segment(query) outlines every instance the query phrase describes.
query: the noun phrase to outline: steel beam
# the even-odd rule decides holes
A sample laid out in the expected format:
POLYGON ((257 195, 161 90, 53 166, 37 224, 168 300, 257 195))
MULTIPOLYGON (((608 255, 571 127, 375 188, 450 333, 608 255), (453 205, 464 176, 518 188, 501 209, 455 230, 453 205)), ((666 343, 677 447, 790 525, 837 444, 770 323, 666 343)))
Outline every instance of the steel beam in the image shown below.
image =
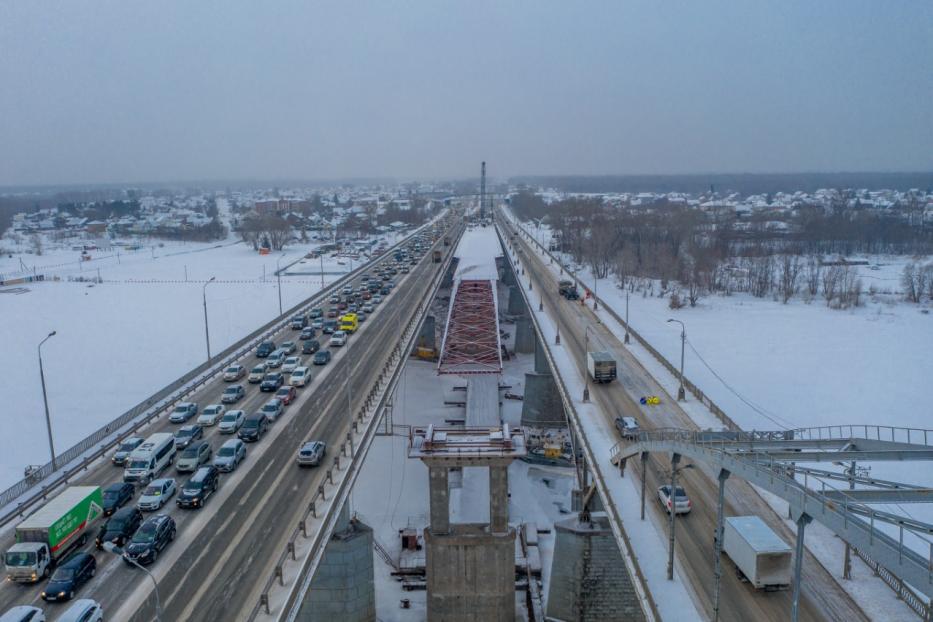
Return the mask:
POLYGON ((840 502, 847 500, 851 503, 871 504, 916 503, 933 503, 933 489, 929 488, 917 489, 847 490, 825 490, 821 492, 826 498, 840 502))

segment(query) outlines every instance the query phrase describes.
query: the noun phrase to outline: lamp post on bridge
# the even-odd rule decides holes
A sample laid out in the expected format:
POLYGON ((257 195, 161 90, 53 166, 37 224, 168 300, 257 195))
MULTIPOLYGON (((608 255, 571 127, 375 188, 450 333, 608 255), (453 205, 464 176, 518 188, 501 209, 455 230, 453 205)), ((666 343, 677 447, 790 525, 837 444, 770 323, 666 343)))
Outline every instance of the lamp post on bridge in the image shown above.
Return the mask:
POLYGON ((52 467, 53 473, 57 468, 57 462, 55 454, 52 434, 47 396, 41 352, 42 345, 49 339, 57 334, 57 331, 51 331, 39 344, 37 349, 39 362, 41 386, 42 390, 49 446, 52 467))
POLYGON ((202 297, 204 314, 205 328, 205 335, 207 354, 207 359, 209 362, 211 358, 209 337, 208 318, 206 300, 206 287, 216 279, 213 275, 209 280, 205 282, 202 288, 202 297))
POLYGON ((680 382, 678 390, 678 395, 677 397, 678 401, 685 401, 684 370, 685 343, 686 339, 685 326, 682 321, 674 319, 668 319, 667 323, 675 322, 681 325, 682 329, 681 334, 681 357, 679 379, 680 382))

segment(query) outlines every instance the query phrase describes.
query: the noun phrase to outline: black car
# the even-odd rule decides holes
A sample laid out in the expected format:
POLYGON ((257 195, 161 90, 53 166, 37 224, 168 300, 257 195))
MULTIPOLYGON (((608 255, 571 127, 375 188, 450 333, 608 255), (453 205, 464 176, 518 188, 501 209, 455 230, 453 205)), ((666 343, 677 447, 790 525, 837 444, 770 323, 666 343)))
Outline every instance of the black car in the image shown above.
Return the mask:
POLYGON ((258 412, 248 416, 237 433, 239 438, 245 442, 252 442, 260 440, 267 428, 268 424, 268 420, 263 412, 258 412))
POLYGON ((208 497, 216 491, 219 485, 219 470, 212 465, 206 465, 199 468, 182 488, 176 499, 176 504, 182 508, 198 508, 202 507, 208 497))
POLYGON ((321 350, 314 355, 313 362, 314 365, 326 365, 331 359, 331 352, 328 350, 321 350))
POLYGON ((308 326, 308 327, 303 328, 298 338, 303 341, 307 340, 312 339, 316 336, 316 330, 312 327, 308 326))
POLYGON ((313 354, 319 350, 320 350, 320 342, 315 339, 309 339, 303 343, 302 350, 302 354, 306 355, 313 354))
POLYGON ((256 354, 257 358, 265 358, 269 356, 272 352, 276 350, 276 344, 271 341, 265 341, 260 344, 257 349, 256 354))
POLYGON ((104 516, 109 516, 132 499, 135 492, 135 488, 134 484, 125 482, 117 482, 108 486, 102 491, 104 516))
POLYGON ((123 466, 130 454, 144 442, 146 438, 140 437, 132 437, 123 441, 111 459, 113 464, 119 466, 123 466))
POLYGON ((380 291, 381 295, 386 296, 388 296, 389 295, 391 291, 390 288, 386 287, 383 287, 380 291))
POLYGON ((122 547, 132 537, 143 521, 143 514, 137 507, 125 507, 116 511, 106 523, 102 525, 95 540, 96 548, 101 551, 105 542, 110 542, 122 547))
POLYGON ((328 320, 323 323, 322 332, 325 334, 331 334, 337 330, 337 324, 338 324, 336 320, 328 320))
POLYGON ((284 377, 282 373, 278 372, 267 373, 260 385, 260 390, 263 392, 273 392, 283 385, 284 381, 284 377))
POLYGON ((160 514, 147 519, 134 534, 129 544, 124 548, 123 557, 126 564, 132 566, 134 561, 141 565, 147 565, 156 561, 159 553, 174 539, 176 531, 176 525, 173 518, 165 514, 160 514))
POLYGON ((72 599, 78 589, 96 573, 96 561, 93 555, 83 552, 77 552, 59 566, 52 576, 41 596, 45 601, 64 601, 72 599))

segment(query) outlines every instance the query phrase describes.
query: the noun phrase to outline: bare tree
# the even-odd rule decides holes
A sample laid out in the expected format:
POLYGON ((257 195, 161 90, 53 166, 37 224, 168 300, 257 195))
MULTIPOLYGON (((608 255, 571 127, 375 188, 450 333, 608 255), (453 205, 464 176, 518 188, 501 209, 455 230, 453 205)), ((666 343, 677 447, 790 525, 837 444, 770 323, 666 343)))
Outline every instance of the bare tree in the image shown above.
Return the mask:
POLYGON ((761 298, 768 294, 771 290, 774 278, 774 273, 772 256, 765 256, 755 257, 750 259, 748 273, 748 287, 749 291, 753 296, 761 298))
POLYGON ((817 255, 811 255, 807 258, 806 267, 805 280, 808 294, 812 298, 816 297, 819 292, 822 268, 820 257, 817 255))
POLYGON ((933 278, 933 264, 929 264, 925 266, 920 266, 916 262, 912 262, 905 265, 902 274, 901 280, 906 299, 911 302, 920 303, 933 278))
POLYGON ((43 245, 41 237, 35 233, 30 236, 30 243, 32 250, 35 255, 40 256, 43 254, 43 245))
POLYGON ((785 254, 780 259, 779 264, 778 283, 782 301, 785 304, 797 293, 797 284, 801 268, 800 258, 796 255, 785 254))
POLYGON ((833 301, 836 297, 841 286, 842 274, 841 266, 831 266, 823 272, 822 281, 822 290, 823 296, 828 306, 831 306, 833 301))

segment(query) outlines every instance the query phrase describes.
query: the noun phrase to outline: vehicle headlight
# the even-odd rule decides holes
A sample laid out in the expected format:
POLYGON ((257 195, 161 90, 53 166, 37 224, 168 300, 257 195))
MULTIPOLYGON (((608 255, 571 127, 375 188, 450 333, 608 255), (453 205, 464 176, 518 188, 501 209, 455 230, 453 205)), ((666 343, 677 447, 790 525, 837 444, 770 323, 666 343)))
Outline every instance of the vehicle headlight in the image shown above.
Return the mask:
POLYGON ((63 591, 61 591, 60 593, 59 591, 58 597, 62 597, 62 598, 67 594, 63 591))
POLYGON ((40 595, 42 598, 46 598, 47 596, 46 592, 44 591, 42 591, 40 595))

